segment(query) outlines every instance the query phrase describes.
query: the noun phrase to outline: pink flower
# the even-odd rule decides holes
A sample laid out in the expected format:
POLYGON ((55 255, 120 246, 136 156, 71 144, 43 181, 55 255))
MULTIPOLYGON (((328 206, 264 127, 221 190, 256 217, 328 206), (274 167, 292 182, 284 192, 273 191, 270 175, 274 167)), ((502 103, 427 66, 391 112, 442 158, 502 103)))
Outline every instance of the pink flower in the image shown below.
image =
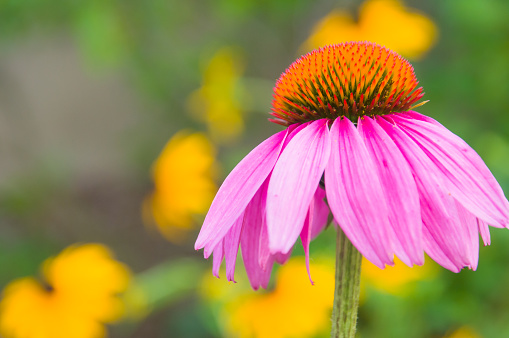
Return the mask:
POLYGON ((424 264, 424 252, 445 268, 458 273, 463 267, 478 268, 479 232, 486 246, 491 242, 488 226, 505 227, 509 226, 509 204, 501 188, 478 154, 462 140, 436 121, 412 110, 412 105, 424 95, 409 63, 394 52, 378 45, 366 42, 352 42, 327 47, 311 52, 293 63, 276 83, 271 121, 288 127, 264 141, 243 159, 224 181, 211 206, 195 245, 196 250, 203 248, 206 259, 213 253, 213 272, 217 277, 221 263, 225 259, 227 279, 232 282, 239 245, 250 282, 254 289, 267 286, 274 261, 283 264, 288 259, 295 242, 300 236, 309 263, 309 242, 327 226, 329 207, 335 221, 365 258, 381 268, 394 264, 394 254, 409 266, 424 264))

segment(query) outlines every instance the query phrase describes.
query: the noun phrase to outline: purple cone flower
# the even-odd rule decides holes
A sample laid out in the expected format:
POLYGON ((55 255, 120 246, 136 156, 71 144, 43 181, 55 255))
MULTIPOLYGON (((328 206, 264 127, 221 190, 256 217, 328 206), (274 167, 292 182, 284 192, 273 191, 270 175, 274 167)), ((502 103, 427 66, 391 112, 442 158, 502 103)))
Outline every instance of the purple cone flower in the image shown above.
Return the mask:
POLYGON ((233 280, 239 246, 250 283, 254 289, 267 287, 274 262, 282 264, 289 258, 292 249, 299 236, 303 244, 309 271, 309 242, 326 227, 330 208, 336 223, 365 258, 381 268, 394 264, 394 254, 409 266, 424 264, 424 252, 445 268, 457 272, 466 267, 476 270, 478 262, 479 232, 486 246, 490 243, 489 225, 500 228, 509 226, 509 204, 501 188, 479 155, 461 139, 436 121, 412 110, 424 94, 418 83, 411 65, 396 53, 378 45, 366 42, 351 42, 322 48, 305 55, 293 63, 275 84, 271 121, 283 125, 286 129, 268 138, 247 155, 228 176, 219 190, 206 217, 195 245, 196 249, 204 248, 205 259, 213 253, 213 272, 217 277, 221 263, 225 259, 227 280, 233 280))

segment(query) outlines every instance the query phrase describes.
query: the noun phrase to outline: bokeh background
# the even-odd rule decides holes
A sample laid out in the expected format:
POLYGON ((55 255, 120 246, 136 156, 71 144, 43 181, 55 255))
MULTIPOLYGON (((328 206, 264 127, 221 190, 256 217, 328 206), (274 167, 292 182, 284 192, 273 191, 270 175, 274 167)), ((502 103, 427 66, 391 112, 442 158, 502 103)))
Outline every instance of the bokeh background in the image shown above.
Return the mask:
MULTIPOLYGON (((193 249, 194 240, 219 183, 245 154, 280 127, 267 121, 274 82, 289 64, 302 54, 325 44, 354 40, 370 40, 394 49, 411 61, 429 102, 416 110, 434 118, 467 141, 481 155, 505 191, 509 189, 509 2, 502 0, 395 1, 265 0, 145 0, 9 0, 0 2, 0 287, 4 290, 0 310, 0 333, 6 337, 35 337, 35 332, 50 332, 47 337, 328 337, 333 286, 334 230, 329 228, 310 245, 315 286, 309 286, 300 248, 296 248, 291 262, 274 273, 269 291, 251 291, 239 261, 236 284, 211 277, 211 264, 193 249), (20 326, 36 328, 22 336, 20 326)), ((509 231, 492 228, 492 246, 481 247, 479 269, 454 274, 428 261, 424 266, 411 269, 400 263, 384 272, 364 262, 358 336, 362 337, 509 337, 509 231)))

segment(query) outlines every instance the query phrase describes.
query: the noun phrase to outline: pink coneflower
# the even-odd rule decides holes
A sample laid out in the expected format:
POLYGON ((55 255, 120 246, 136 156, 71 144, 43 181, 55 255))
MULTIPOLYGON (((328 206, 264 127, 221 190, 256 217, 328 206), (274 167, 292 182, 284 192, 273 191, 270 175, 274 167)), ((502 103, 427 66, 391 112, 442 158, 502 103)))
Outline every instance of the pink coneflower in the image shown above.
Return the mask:
POLYGON ((509 204, 501 188, 478 154, 461 139, 436 121, 412 110, 424 94, 409 63, 393 51, 369 42, 350 42, 318 49, 296 60, 278 80, 275 87, 271 121, 288 127, 263 142, 244 158, 224 181, 211 206, 195 245, 196 249, 203 248, 206 259, 213 253, 213 272, 217 276, 221 262, 225 257, 227 280, 233 280, 239 244, 252 288, 266 287, 274 262, 285 263, 299 235, 309 260, 309 242, 326 226, 330 207, 336 223, 365 258, 381 268, 393 264, 394 254, 409 266, 424 264, 424 251, 440 265, 456 273, 465 267, 476 269, 478 262, 479 232, 485 244, 490 242, 488 226, 505 227, 509 225, 509 204))

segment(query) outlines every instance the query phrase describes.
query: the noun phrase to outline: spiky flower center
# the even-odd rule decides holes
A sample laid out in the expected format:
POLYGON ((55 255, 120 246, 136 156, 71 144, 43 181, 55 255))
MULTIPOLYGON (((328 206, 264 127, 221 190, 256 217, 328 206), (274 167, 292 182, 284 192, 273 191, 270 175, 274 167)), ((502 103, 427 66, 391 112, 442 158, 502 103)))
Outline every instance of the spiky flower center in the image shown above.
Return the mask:
POLYGON ((349 42, 336 45, 327 46, 311 52, 295 61, 281 76, 276 83, 271 115, 276 118, 270 121, 286 126, 295 123, 301 123, 323 118, 334 119, 341 116, 345 116, 355 122, 359 116, 367 116, 380 115, 409 110, 424 94, 422 87, 416 88, 418 84, 413 68, 410 63, 396 53, 382 46, 368 42, 349 42))

